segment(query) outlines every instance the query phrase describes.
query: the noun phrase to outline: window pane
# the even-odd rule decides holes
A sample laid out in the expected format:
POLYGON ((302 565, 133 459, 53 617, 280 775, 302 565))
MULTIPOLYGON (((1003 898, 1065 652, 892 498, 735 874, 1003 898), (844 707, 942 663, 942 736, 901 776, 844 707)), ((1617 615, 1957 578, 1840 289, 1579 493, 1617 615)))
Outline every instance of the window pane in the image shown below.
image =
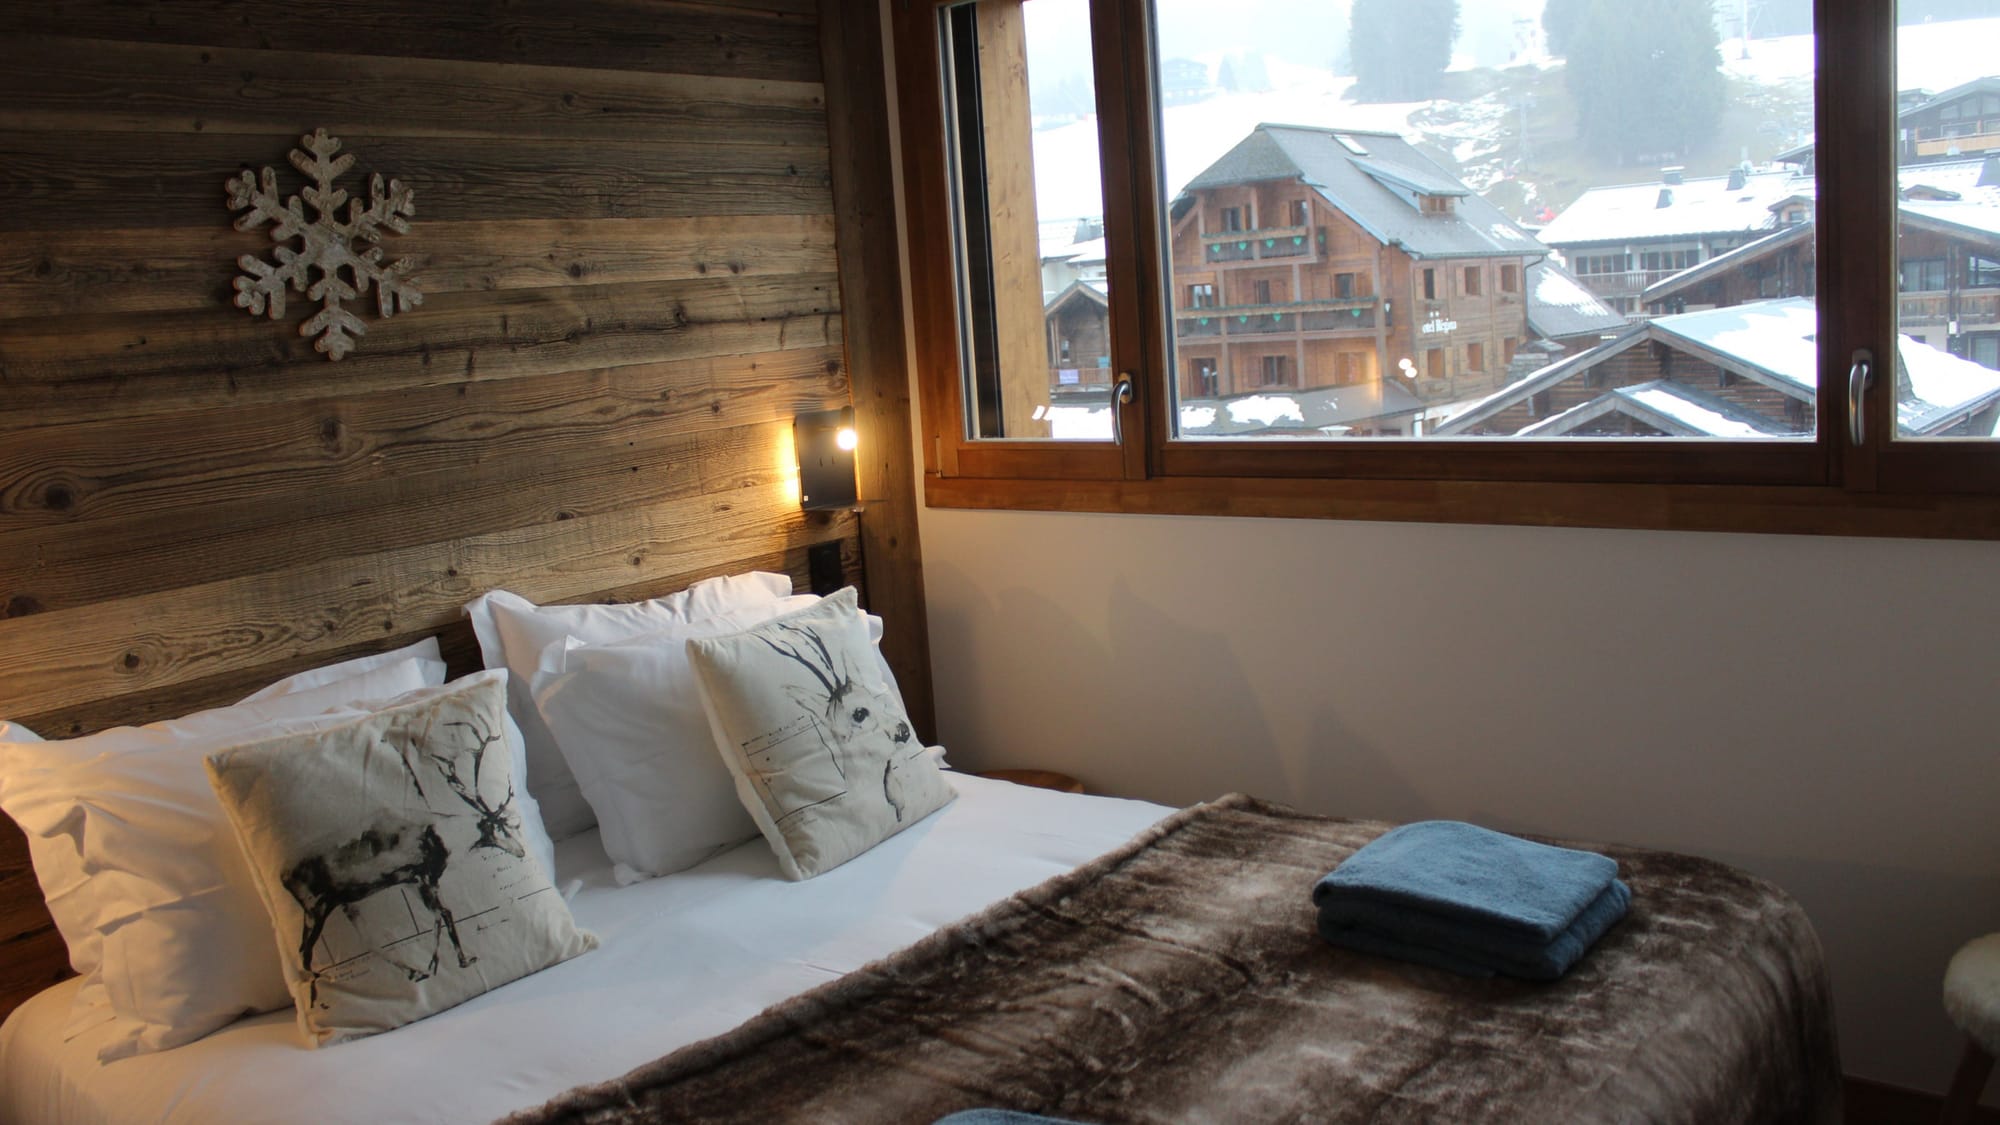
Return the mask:
POLYGON ((944 8, 941 17, 959 230, 958 263, 968 436, 976 438, 1109 440, 1112 436, 1108 399, 1112 373, 1105 255, 1087 0, 982 0, 944 8))
POLYGON ((1813 298, 1813 42, 1809 2, 1711 5, 1707 0, 1352 0, 1258 0, 1246 7, 1203 0, 1154 0, 1174 414, 1180 438, 1615 437, 1809 441, 1815 436, 1817 318, 1813 298))
POLYGON ((1901 0, 1898 11, 1898 251, 1899 327, 1896 399, 1898 439, 1994 439, 2000 418, 2000 112, 1992 112, 2000 86, 1990 45, 2000 33, 2000 0, 1961 2, 1938 14, 1928 0, 1901 0))

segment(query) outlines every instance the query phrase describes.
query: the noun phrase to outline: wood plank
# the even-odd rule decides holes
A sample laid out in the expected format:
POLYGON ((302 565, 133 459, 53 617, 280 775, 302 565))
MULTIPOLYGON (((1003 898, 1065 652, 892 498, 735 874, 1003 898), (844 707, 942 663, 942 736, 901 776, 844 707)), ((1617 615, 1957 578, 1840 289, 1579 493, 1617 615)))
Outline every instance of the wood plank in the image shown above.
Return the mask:
MULTIPOLYGON (((819 215, 721 215, 642 219, 421 222, 393 241, 392 254, 419 261, 418 280, 427 297, 459 292, 694 279, 830 273, 836 269, 833 216, 819 215)), ((273 244, 265 231, 238 232, 223 223, 203 227, 22 231, 0 241, 0 309, 10 318, 234 308, 232 283, 239 255, 267 256, 273 244)))
POLYGON ((382 57, 317 50, 275 51, 25 34, 0 38, 0 130, 285 135, 300 128, 300 106, 314 107, 314 123, 338 135, 568 139, 784 144, 823 144, 827 127, 819 84, 739 77, 644 74, 593 69, 382 57))
MULTIPOLYGON (((666 135, 649 142, 518 140, 499 145, 483 139, 336 134, 357 162, 341 186, 365 192, 366 176, 377 172, 414 186, 418 222, 445 220, 632 218, 722 214, 819 214, 831 211, 825 149, 812 144, 698 143, 666 135)), ((278 185, 289 194, 303 186, 287 155, 319 118, 303 115, 297 132, 245 135, 0 131, 0 230, 229 225, 224 183, 246 167, 279 169, 278 185)))
POLYGON ((896 675, 910 718, 926 741, 935 739, 935 716, 916 489, 918 470, 912 439, 913 413, 901 253, 885 75, 887 71, 880 13, 874 4, 856 5, 826 0, 821 21, 839 238, 844 329, 857 423, 857 483, 866 509, 860 526, 869 606, 886 622, 883 650, 896 675))
MULTIPOLYGON (((347 395, 680 359, 821 347, 838 339, 836 280, 831 274, 785 278, 749 278, 442 295, 389 320, 372 319, 357 351, 336 364, 316 355, 288 320, 279 324, 227 308, 203 314, 164 313, 4 322, 0 335, 0 432, 92 418, 203 410, 335 393, 347 395)), ((40 487, 43 502, 62 484, 51 480, 40 487)), ((10 510, 38 503, 7 500, 10 510)))
POLYGON ((565 0, 560 4, 519 4, 503 0, 460 0, 456 3, 414 5, 395 0, 321 0, 312 4, 243 4, 230 0, 133 0, 121 4, 78 0, 0 4, 0 35, 41 34, 257 49, 312 51, 336 42, 355 54, 807 81, 819 80, 814 21, 788 11, 637 0, 565 0))
MULTIPOLYGON (((775 420, 733 426, 723 420, 698 432, 638 432, 607 442, 548 443, 528 454, 413 475, 399 474, 344 487, 297 490, 209 505, 196 514, 180 509, 146 509, 132 518, 11 533, 0 559, 0 618, 59 611, 105 600, 420 543, 601 514, 660 500, 734 490, 796 487, 781 459, 789 448, 790 415, 807 391, 801 384, 780 384, 776 393, 747 397, 735 415, 783 415, 775 420)), ((828 388, 824 398, 802 402, 805 409, 822 409, 846 401, 846 391, 828 388)))
POLYGON ((774 490, 741 490, 365 555, 0 621, 0 713, 27 717, 235 671, 264 667, 287 658, 328 654, 375 639, 432 631, 450 623, 476 592, 499 587, 533 590, 539 601, 575 597, 703 567, 730 565, 746 555, 838 537, 838 530, 807 523, 793 499, 774 490))
POLYGON ((414 474, 450 470, 477 472, 480 466, 527 459, 556 465, 567 446, 630 445, 752 421, 770 421, 847 391, 836 359, 816 348, 794 362, 743 362, 720 370, 701 363, 652 365, 376 394, 36 427, 18 432, 0 447, 0 533, 179 513, 243 499, 271 499, 300 491, 347 487, 414 474), (815 360, 817 382, 798 378, 815 360), (60 506, 51 506, 49 489, 62 489, 60 506))

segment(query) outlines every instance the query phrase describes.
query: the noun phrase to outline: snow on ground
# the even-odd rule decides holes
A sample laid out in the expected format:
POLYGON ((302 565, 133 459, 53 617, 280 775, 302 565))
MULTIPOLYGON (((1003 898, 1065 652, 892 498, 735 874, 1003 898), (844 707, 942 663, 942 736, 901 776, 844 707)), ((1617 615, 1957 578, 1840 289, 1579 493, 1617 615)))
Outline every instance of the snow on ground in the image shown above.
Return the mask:
POLYGON ((1296 400, 1288 396, 1266 395, 1252 395, 1229 401, 1225 405, 1232 422, 1239 424, 1255 423, 1268 427, 1284 421, 1302 424, 1304 420, 1302 412, 1296 400))
MULTIPOLYGON (((1997 71, 1992 44, 2000 40, 2000 18, 1929 23, 1898 28, 1898 88, 1922 88, 1935 93, 1997 71)), ((1811 77, 1814 72, 1814 37, 1808 34, 1751 40, 1746 58, 1742 39, 1726 39, 1721 46, 1724 71, 1731 75, 1769 85, 1811 77)))

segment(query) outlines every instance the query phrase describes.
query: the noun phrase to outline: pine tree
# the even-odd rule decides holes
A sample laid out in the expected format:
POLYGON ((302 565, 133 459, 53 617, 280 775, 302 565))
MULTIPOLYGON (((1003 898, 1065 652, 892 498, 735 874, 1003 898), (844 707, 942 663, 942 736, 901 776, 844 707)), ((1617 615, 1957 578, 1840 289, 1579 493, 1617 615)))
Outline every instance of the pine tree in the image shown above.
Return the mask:
POLYGON ((1577 108, 1579 140, 1594 148, 1624 158, 1684 152, 1717 125, 1725 105, 1726 88, 1710 4, 1677 0, 1586 0, 1569 38, 1565 81, 1577 108))
POLYGON ((1541 17, 1541 21, 1550 54, 1566 58, 1574 41, 1575 32, 1591 0, 1546 0, 1541 17))
POLYGON ((1458 34, 1458 0, 1355 0, 1350 17, 1350 43, 1356 77, 1355 98, 1364 101, 1416 101, 1436 96, 1442 74, 1450 64, 1452 46, 1458 34))

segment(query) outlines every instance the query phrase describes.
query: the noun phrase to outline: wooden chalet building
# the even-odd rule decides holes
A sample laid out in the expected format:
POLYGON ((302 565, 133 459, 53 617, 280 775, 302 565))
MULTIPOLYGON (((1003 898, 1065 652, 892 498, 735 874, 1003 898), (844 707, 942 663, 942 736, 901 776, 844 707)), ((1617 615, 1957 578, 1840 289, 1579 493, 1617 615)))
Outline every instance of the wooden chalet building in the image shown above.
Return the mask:
MULTIPOLYGON (((1930 346, 1994 369, 2000 369, 2000 157, 1987 160, 1929 164, 1903 169, 1898 241, 1901 330, 1930 346)), ((1641 296, 1649 315, 1664 315, 1737 305, 1756 300, 1815 295, 1814 225, 1808 222, 1784 229, 1649 285, 1641 296)))
MULTIPOLYGON (((1920 90, 1899 93, 1898 128, 1899 164, 1905 166, 1962 159, 2000 151, 2000 75, 1978 78, 1933 95, 1920 90)), ((1798 164, 1809 172, 1814 168, 1817 143, 1812 140, 1777 155, 1776 160, 1798 164)))
POLYGON ((1811 216, 1813 181, 1809 175, 1790 167, 1773 170, 1735 169, 1726 176, 1686 178, 1680 169, 1664 169, 1660 181, 1596 188, 1585 192, 1540 232, 1540 241, 1561 253, 1564 261, 1589 289, 1616 310, 1629 316, 1644 316, 1643 295, 1647 287, 1788 226, 1806 222, 1811 216))
MULTIPOLYGON (((1809 438, 1815 427, 1818 317, 1812 299, 1793 297, 1656 317, 1632 325, 1615 340, 1551 364, 1454 416, 1434 430, 1439 436, 1809 438)), ((1905 336, 1900 339, 1897 391, 1899 429, 1912 436, 1991 436, 2000 410, 2000 374, 1905 336)))
POLYGON ((1397 381, 1425 403, 1483 394, 1503 383, 1509 359, 1530 334, 1527 270, 1545 255, 1541 244, 1462 183, 1395 134, 1263 124, 1190 182, 1172 206, 1173 303, 1179 392, 1183 401, 1397 381))

